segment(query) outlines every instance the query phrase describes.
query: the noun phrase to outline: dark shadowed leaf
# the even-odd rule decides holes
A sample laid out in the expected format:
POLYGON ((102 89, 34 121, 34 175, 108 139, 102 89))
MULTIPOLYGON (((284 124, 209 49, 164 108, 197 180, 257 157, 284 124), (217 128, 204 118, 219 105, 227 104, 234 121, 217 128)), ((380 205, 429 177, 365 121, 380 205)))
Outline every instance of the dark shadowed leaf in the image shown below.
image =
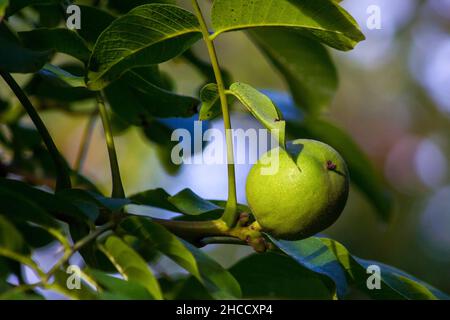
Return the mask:
POLYGON ((223 209, 211 202, 202 198, 189 189, 184 189, 175 195, 167 199, 172 204, 181 212, 188 215, 200 215, 208 212, 215 211, 222 211, 223 209))
POLYGON ((49 285, 49 289, 63 295, 68 298, 72 300, 93 300, 97 298, 97 293, 95 292, 88 286, 84 283, 81 283, 80 289, 72 290, 67 287, 68 278, 72 275, 62 270, 58 270, 55 274, 53 278, 53 284, 49 285))
POLYGON ((358 42, 363 40, 364 37, 354 19, 343 9, 338 5, 328 0, 256 0, 252 1, 244 0, 215 0, 212 12, 212 20, 215 33, 213 36, 228 31, 259 27, 284 27, 291 28, 315 38, 330 46, 340 50, 348 50, 353 48, 358 42))
POLYGON ((26 7, 36 5, 42 5, 59 4, 63 1, 61 0, 12 0, 14 1, 10 1, 10 5, 7 10, 7 15, 9 16, 26 7))
POLYGON ((319 275, 300 265, 289 257, 273 253, 268 253, 264 254, 254 254, 243 259, 237 263, 229 270, 240 284, 243 294, 243 298, 250 299, 323 299, 328 300, 334 298, 334 285, 328 278, 319 275))
POLYGON ((232 299, 241 298, 242 294, 241 289, 238 282, 231 274, 215 261, 202 251, 191 244, 181 239, 187 249, 190 250, 197 262, 200 273, 204 281, 202 284, 213 298, 218 299, 232 299))
POLYGON ((24 239, 22 235, 10 221, 4 216, 0 214, 0 249, 7 250, 14 252, 18 254, 27 254, 29 253, 26 247, 24 239))
MULTIPOLYGON (((0 179, 0 188, 7 190, 10 194, 18 199, 25 198, 25 202, 21 203, 17 200, 18 209, 26 205, 35 207, 37 211, 34 217, 33 214, 24 212, 24 217, 30 216, 27 220, 44 226, 53 227, 57 227, 58 225, 52 217, 65 221, 82 221, 86 218, 81 210, 64 200, 55 195, 32 187, 23 182, 6 179, 0 179), (33 218, 42 220, 40 222, 29 219, 33 218)), ((25 207, 20 210, 25 210, 25 207)), ((15 211, 11 209, 10 211, 15 211)))
POLYGON ((346 295, 348 289, 345 270, 330 250, 317 238, 312 237, 301 241, 291 241, 277 240, 271 237, 270 238, 276 246, 302 266, 317 273, 325 276, 331 279, 335 285, 337 297, 342 298, 346 295))
POLYGON ((323 238, 317 238, 335 255, 336 259, 345 269, 348 277, 355 286, 370 296, 376 299, 439 299, 449 300, 450 296, 406 273, 393 267, 377 262, 364 260, 351 255, 343 245, 331 239, 323 238), (381 288, 378 290, 369 290, 367 285, 368 277, 367 267, 376 266, 380 268, 381 282, 381 288))
POLYGON ((38 71, 49 59, 51 55, 52 51, 34 51, 24 47, 11 31, 7 29, 6 25, 3 22, 0 26, 0 69, 8 72, 17 73, 30 73, 38 71))
POLYGON ((104 10, 95 7, 83 5, 79 5, 81 13, 82 19, 82 26, 80 30, 77 30, 78 34, 90 45, 94 45, 100 35, 116 18, 110 13, 104 10))
POLYGON ((66 28, 40 28, 29 31, 20 32, 19 36, 25 46, 31 49, 43 51, 48 50, 53 50, 53 51, 66 54, 76 58, 83 62, 87 62, 91 53, 86 43, 77 33, 66 28))
POLYGON ((81 86, 83 81, 83 86, 85 86, 83 74, 83 68, 77 64, 62 64, 57 67, 73 75, 61 82, 60 75, 51 72, 43 75, 43 70, 31 79, 24 88, 27 94, 36 98, 36 107, 39 107, 40 103, 46 106, 54 104, 58 109, 71 111, 74 110, 74 105, 69 103, 72 102, 81 101, 95 98, 95 93, 82 87, 65 86, 61 85, 68 80, 72 83, 81 86), (56 80, 55 77, 59 77, 56 80))
POLYGON ((297 105, 304 110, 311 113, 316 114, 322 110, 329 107, 338 86, 338 79, 335 67, 327 51, 323 45, 292 30, 284 29, 266 28, 262 30, 254 30, 249 33, 251 37, 261 49, 285 79, 297 105))
POLYGON ((182 53, 201 37, 197 18, 191 13, 175 6, 159 4, 151 4, 138 7, 132 10, 127 14, 115 20, 101 35, 96 43, 89 63, 88 86, 94 90, 100 90, 121 75, 125 71, 134 67, 153 65, 166 61, 182 53))
POLYGON ((196 113, 199 101, 194 98, 173 93, 162 88, 159 85, 161 81, 160 74, 156 67, 140 68, 126 72, 120 79, 114 82, 105 90, 107 98, 113 111, 124 120, 135 125, 144 126, 154 117, 166 118, 169 117, 190 117, 196 113))
MULTIPOLYGON (((214 83, 216 80, 214 70, 211 64, 201 59, 191 48, 183 53, 182 57, 190 64, 198 70, 205 80, 205 85, 209 83, 214 83)), ((232 77, 229 72, 221 67, 221 71, 225 86, 225 87, 229 87, 232 82, 232 77)))

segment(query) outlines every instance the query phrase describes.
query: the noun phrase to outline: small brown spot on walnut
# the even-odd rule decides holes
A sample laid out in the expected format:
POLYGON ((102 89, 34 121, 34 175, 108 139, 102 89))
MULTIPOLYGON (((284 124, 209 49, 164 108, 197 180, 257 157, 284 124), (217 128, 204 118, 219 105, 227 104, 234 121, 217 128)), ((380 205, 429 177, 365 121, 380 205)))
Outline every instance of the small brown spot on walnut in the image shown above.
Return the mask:
POLYGON ((330 160, 327 161, 327 166, 326 166, 328 170, 332 171, 336 170, 337 167, 336 164, 335 164, 330 160))

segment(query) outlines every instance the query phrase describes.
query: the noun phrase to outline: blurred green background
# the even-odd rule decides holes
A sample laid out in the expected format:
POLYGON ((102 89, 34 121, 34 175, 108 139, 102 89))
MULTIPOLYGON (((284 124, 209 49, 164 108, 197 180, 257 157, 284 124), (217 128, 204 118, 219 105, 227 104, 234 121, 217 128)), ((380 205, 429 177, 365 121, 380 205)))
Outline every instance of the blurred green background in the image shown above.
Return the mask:
MULTIPOLYGON (((380 221, 366 198, 353 187, 348 205, 340 220, 325 233, 344 244, 354 254, 363 258, 381 261, 402 269, 445 291, 450 292, 450 86, 450 0, 346 0, 341 3, 359 22, 367 39, 353 51, 344 53, 332 52, 340 77, 339 90, 326 117, 346 130, 368 155, 395 196, 395 206, 391 222, 384 223, 380 221), (367 10, 372 5, 379 6, 381 15, 381 29, 369 30, 366 22, 370 15, 367 10)), ((159 162, 155 146, 147 142, 137 130, 131 129, 117 138, 118 154, 126 189, 128 194, 155 187, 163 187, 173 194, 188 186, 205 198, 222 199, 226 197, 226 166, 186 165, 175 175, 167 174, 159 162)), ((286 91, 286 85, 244 33, 229 33, 218 39, 218 49, 221 62, 236 80, 249 83, 259 88, 286 91)), ((75 161, 82 133, 87 119, 67 116, 57 112, 46 112, 44 118, 57 143, 71 164, 75 161)), ((83 173, 108 190, 110 182, 106 149, 98 121, 83 173)), ((162 65, 176 80, 177 91, 196 96, 203 79, 194 69, 180 61, 176 60, 162 65)), ((217 246, 207 249, 223 265, 230 266, 240 257, 250 252, 247 248, 217 246)), ((235 127, 248 128, 258 125, 239 108, 235 108, 232 121, 235 127)), ((237 165, 239 201, 245 202, 245 178, 250 166, 237 165)), ((207 59, 204 47, 198 43, 194 51, 207 59)), ((220 129, 221 123, 216 121, 211 125, 220 129)))

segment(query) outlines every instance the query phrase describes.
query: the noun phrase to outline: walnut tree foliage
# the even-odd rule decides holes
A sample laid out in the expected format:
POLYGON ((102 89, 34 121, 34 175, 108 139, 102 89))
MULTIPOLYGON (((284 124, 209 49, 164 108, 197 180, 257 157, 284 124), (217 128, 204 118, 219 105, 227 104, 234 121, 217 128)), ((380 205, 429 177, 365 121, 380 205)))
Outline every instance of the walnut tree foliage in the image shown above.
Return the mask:
POLYGON ((346 299, 354 290, 374 299, 448 299, 447 295, 406 273, 387 265, 358 258, 333 239, 316 235, 299 241, 279 240, 254 228, 251 210, 233 199, 233 182, 231 178, 228 201, 203 199, 188 188, 172 196, 162 189, 144 190, 136 194, 127 194, 123 187, 114 144, 114 136, 132 125, 142 131, 142 137, 153 142, 167 171, 177 170, 170 164, 171 130, 181 125, 173 119, 184 118, 192 123, 199 112, 201 121, 223 116, 226 127, 230 119, 226 105, 233 99, 239 101, 247 112, 270 130, 278 129, 280 145, 289 137, 313 138, 333 146, 347 161, 353 185, 365 195, 383 221, 389 221, 392 204, 388 191, 365 155, 343 130, 323 118, 322 114, 329 106, 338 86, 337 72, 328 51, 332 49, 346 51, 353 49, 364 37, 354 19, 334 0, 216 0, 201 11, 196 0, 182 7, 175 1, 130 0, 76 1, 81 11, 82 29, 68 30, 65 24, 68 1, 52 0, 2 0, 0 4, 0 72, 5 90, 15 94, 15 98, 0 97, 0 299, 41 299, 39 288, 51 290, 71 299, 195 299, 276 298, 346 299), (102 194, 94 182, 83 176, 81 165, 70 166, 59 151, 40 116, 48 110, 63 112, 75 116, 102 120, 109 154, 113 189, 111 194, 102 194), (220 67, 213 42, 227 32, 244 32, 285 80, 302 118, 284 118, 272 100, 249 84, 233 81, 233 76, 220 67), (197 97, 181 95, 172 90, 176 76, 159 71, 159 64, 173 59, 191 65, 204 77, 204 86, 197 97), (254 248, 255 252, 226 270, 199 248, 215 243, 247 245, 254 248), (32 254, 37 250, 56 242, 62 247, 62 254, 50 270, 43 270, 32 254), (66 269, 75 252, 82 256, 82 290, 68 290, 66 269), (163 209, 179 214, 172 221, 134 215, 128 211, 130 205, 163 209), (186 271, 186 275, 155 273, 153 266, 164 255, 186 271), (373 264, 381 266, 381 290, 368 290, 366 268, 373 264), (207 46, 211 61, 201 60, 190 47, 202 40, 207 46), (39 280, 34 283, 25 283, 22 265, 31 269, 39 280), (70 62, 58 64, 54 58, 57 53, 66 54, 70 62), (17 74, 28 74, 27 81, 19 86, 16 81, 17 74), (80 102, 90 102, 91 108, 79 110, 76 105, 80 102), (32 120, 33 126, 23 124, 25 116, 32 120), (18 284, 9 281, 13 275, 18 284), (15 28, 20 20, 20 31, 15 28))

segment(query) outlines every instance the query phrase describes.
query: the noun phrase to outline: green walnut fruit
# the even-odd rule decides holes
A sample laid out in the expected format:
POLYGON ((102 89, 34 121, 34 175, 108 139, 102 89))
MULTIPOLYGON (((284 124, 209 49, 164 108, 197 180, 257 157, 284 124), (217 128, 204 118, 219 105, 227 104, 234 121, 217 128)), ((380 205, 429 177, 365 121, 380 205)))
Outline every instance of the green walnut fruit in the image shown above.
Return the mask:
POLYGON ((252 168, 247 178, 246 189, 247 201, 257 221, 263 230, 277 238, 289 240, 300 240, 313 235, 329 227, 337 220, 344 208, 348 197, 349 189, 349 176, 346 164, 340 155, 329 145, 313 140, 300 139, 288 143, 286 150, 279 148, 274 149, 264 154, 252 168), (279 166, 275 166, 277 158, 279 166))

